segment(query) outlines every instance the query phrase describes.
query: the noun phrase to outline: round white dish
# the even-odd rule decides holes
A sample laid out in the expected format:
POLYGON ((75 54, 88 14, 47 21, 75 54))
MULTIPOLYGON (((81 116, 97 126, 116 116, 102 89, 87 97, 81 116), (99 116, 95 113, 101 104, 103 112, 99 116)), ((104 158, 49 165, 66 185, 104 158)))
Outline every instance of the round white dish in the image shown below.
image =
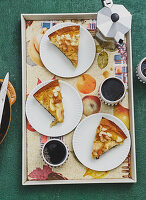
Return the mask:
POLYGON ((109 114, 101 113, 97 113, 99 114, 94 114, 89 116, 82 120, 75 130, 73 137, 73 147, 75 154, 80 162, 85 166, 93 170, 100 171, 106 171, 111 170, 119 166, 126 158, 127 157, 130 150, 131 141, 130 139, 130 135, 128 130, 121 120, 109 114), (105 153, 98 159, 92 158, 92 151, 93 143, 96 133, 96 129, 99 124, 102 117, 106 118, 112 121, 121 128, 127 137, 123 143, 123 144, 119 145, 114 148, 110 149, 109 151, 105 153))
POLYGON ((64 122, 62 123, 57 123, 56 126, 50 127, 51 122, 54 120, 54 117, 33 97, 33 94, 42 87, 52 81, 47 81, 40 84, 34 88, 34 89, 29 95, 26 102, 26 115, 29 122, 34 129, 43 135, 55 137, 62 136, 72 131, 78 124, 82 116, 83 111, 83 107, 81 98, 79 94, 75 88, 74 88, 69 84, 63 81, 59 81, 61 88, 61 93, 63 98, 64 116, 64 122))
POLYGON ((84 28, 80 25, 80 38, 79 45, 78 60, 78 64, 77 68, 74 68, 74 67, 69 59, 53 44, 49 41, 48 35, 57 30, 61 28, 69 26, 76 25, 78 25, 74 23, 70 23, 66 22, 67 23, 62 23, 54 26, 48 30, 47 30, 42 39, 40 43, 40 56, 42 61, 44 65, 49 71, 58 76, 63 77, 69 78, 70 77, 75 77, 83 73, 88 70, 88 69, 92 64, 94 60, 96 51, 95 43, 93 38, 89 31, 84 28))

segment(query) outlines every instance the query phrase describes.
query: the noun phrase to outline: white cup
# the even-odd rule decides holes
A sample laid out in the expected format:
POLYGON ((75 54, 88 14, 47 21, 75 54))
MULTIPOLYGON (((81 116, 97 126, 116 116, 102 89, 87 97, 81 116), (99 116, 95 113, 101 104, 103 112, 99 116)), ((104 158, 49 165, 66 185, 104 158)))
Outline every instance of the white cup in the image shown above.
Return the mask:
POLYGON ((45 163, 50 166, 55 167, 61 166, 67 159, 69 155, 68 147, 60 140, 58 139, 51 139, 47 141, 44 145, 42 149, 42 157, 45 163), (65 148, 66 152, 66 154, 63 160, 63 161, 57 164, 52 164, 54 163, 49 162, 49 156, 48 154, 48 158, 47 160, 44 154, 45 153, 44 150, 46 145, 50 142, 52 142, 53 141, 57 141, 61 143, 61 145, 62 143, 65 148))
POLYGON ((112 105, 116 105, 122 101, 126 94, 126 89, 124 83, 121 79, 114 77, 110 77, 106 79, 105 79, 101 84, 99 88, 99 90, 98 95, 101 100, 102 101, 106 104, 109 105, 114 106, 112 105), (118 99, 115 101, 111 101, 105 98, 102 93, 102 90, 101 90, 104 83, 104 82, 108 80, 109 79, 116 79, 122 83, 124 87, 124 92, 122 96, 118 99))
POLYGON ((140 61, 140 62, 137 67, 136 74, 138 78, 140 81, 141 82, 146 83, 146 78, 143 74, 141 68, 141 64, 142 66, 143 61, 146 61, 146 57, 144 58, 140 61))

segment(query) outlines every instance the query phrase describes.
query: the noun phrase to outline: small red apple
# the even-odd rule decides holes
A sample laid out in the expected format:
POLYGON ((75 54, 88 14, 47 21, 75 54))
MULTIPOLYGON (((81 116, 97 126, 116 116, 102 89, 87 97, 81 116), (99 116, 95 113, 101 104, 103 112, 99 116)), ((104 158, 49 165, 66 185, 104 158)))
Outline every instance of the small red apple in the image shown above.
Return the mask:
POLYGON ((36 130, 32 127, 28 121, 27 119, 27 129, 30 131, 35 132, 36 130))
POLYGON ((83 103, 83 111, 84 115, 88 116, 92 114, 97 113, 100 111, 101 105, 100 99, 96 96, 90 95, 83 97, 82 101, 83 103))

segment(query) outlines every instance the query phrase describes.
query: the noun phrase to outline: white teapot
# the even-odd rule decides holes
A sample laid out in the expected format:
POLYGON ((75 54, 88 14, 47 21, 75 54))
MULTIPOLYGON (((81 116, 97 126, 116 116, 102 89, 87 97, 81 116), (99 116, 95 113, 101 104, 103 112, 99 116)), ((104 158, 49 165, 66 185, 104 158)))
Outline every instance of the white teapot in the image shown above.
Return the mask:
POLYGON ((130 13, 123 5, 113 4, 113 1, 111 0, 102 0, 102 3, 104 7, 97 13, 97 29, 99 30, 96 35, 96 37, 104 41, 105 40, 110 40, 114 39, 114 41, 120 45, 123 45, 124 40, 124 36, 131 28, 132 15, 130 13))

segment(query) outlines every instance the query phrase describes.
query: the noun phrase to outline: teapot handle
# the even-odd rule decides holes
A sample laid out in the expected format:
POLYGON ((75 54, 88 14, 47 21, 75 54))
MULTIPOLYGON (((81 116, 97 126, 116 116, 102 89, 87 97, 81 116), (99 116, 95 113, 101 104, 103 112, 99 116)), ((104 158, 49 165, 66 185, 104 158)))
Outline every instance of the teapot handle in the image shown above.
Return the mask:
POLYGON ((108 8, 112 7, 113 3, 113 1, 111 0, 101 0, 102 2, 103 7, 110 7, 108 8))

